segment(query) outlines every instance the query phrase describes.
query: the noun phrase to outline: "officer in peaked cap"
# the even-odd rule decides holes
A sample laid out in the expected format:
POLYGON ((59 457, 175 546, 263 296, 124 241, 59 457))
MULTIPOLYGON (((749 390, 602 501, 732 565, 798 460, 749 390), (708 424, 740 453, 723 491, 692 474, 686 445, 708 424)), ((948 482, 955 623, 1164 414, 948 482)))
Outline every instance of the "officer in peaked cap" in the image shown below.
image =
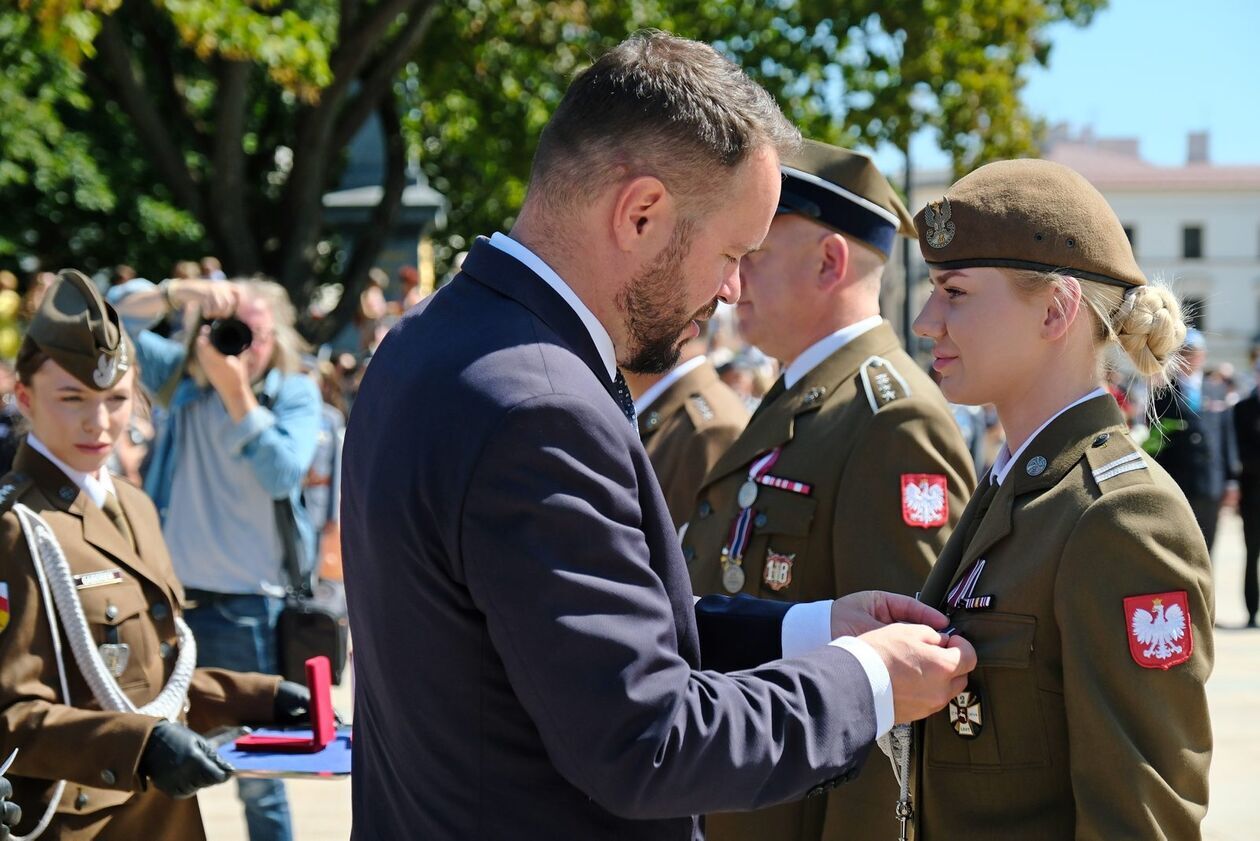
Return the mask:
POLYGON ((142 491, 109 474, 105 462, 130 419, 135 378, 132 349, 115 313, 86 276, 65 270, 46 295, 27 332, 17 358, 17 401, 31 428, 16 457, 13 471, 0 481, 0 754, 19 748, 9 776, 24 813, 18 828, 23 836, 65 839, 204 839, 204 832, 194 793, 199 787, 225 781, 232 771, 198 734, 221 725, 307 720, 308 690, 266 675, 195 668, 196 646, 182 618, 183 590, 174 573, 153 504, 142 491))
POLYGON ((992 403, 1009 438, 958 522, 955 532, 921 588, 921 601, 947 612, 955 629, 975 645, 979 665, 946 709, 914 724, 911 810, 915 841, 1095 839, 1199 839, 1207 802, 1212 739, 1205 685, 1213 664, 1213 578, 1208 552, 1186 499, 1168 473, 1133 441, 1115 399, 1098 383, 1108 345, 1118 343, 1141 376, 1167 378, 1187 334, 1178 302, 1168 290, 1146 281, 1122 227, 1102 195, 1078 173, 1050 161, 1020 160, 989 164, 964 177, 921 211, 919 246, 931 273, 932 293, 915 323, 916 334, 931 340, 944 395, 959 403, 992 403))
MULTIPOLYGON (((765 598, 809 602, 869 589, 916 593, 975 485, 972 460, 948 406, 934 383, 914 364, 879 311, 880 281, 898 233, 914 237, 913 221, 891 186, 867 156, 807 140, 798 155, 785 161, 779 211, 762 246, 742 263, 743 292, 736 311, 742 337, 782 363, 784 372, 741 435, 707 475, 681 538, 696 594, 745 592, 765 598)), ((798 841, 833 839, 884 841, 895 834, 896 785, 886 763, 872 760, 857 780, 828 794, 756 812, 709 815, 710 841, 771 838, 798 841)), ((800 644, 827 642, 824 628, 817 638, 803 638, 800 644)))

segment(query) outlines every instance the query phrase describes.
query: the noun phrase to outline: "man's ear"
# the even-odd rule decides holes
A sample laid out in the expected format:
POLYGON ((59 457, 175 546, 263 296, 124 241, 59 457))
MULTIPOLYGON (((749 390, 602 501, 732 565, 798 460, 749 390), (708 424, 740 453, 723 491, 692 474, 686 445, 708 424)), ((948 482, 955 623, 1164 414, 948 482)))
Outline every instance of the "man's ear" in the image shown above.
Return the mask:
POLYGON ((822 258, 819 266, 818 279, 819 288, 825 290, 833 288, 840 283, 845 275, 850 257, 850 246, 842 235, 832 232, 827 232, 818 243, 822 258))
POLYGON ((1083 301, 1083 293, 1079 282, 1075 277, 1063 276, 1057 280, 1048 298, 1042 330, 1043 338, 1053 341, 1063 337, 1080 314, 1083 301))
POLYGON ((661 180, 653 176, 641 176, 631 180, 620 188, 613 203, 612 231, 618 248, 624 252, 644 251, 649 254, 654 254, 667 243, 676 221, 676 201, 661 180))

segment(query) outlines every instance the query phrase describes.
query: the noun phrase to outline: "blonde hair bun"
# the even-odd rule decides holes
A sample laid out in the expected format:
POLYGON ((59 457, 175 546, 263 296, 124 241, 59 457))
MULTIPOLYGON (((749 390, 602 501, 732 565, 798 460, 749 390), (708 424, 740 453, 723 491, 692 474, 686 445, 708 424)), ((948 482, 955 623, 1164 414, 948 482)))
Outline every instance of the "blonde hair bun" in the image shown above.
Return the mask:
POLYGON ((1129 288, 1112 320, 1112 327, 1117 339, 1142 376, 1168 375, 1175 364, 1185 340, 1187 330, 1178 298, 1167 288, 1156 284, 1129 288))

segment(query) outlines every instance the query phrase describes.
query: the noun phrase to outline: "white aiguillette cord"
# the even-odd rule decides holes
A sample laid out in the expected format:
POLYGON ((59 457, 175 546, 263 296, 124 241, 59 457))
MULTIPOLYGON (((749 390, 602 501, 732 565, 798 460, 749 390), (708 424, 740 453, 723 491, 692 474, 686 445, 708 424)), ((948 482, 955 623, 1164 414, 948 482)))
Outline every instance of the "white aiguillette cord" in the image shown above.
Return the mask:
MULTIPOLYGON (((102 710, 135 713, 176 721, 184 710, 196 660, 196 645, 191 631, 180 617, 175 617, 179 654, 170 679, 156 698, 142 707, 136 707, 119 687, 104 663, 95 645, 65 556, 48 524, 34 511, 20 503, 13 506, 23 529, 39 584, 52 640, 63 704, 72 705, 57 622, 59 618, 80 671, 102 710)), ((64 791, 66 780, 61 780, 56 783, 48 808, 32 832, 26 836, 12 836, 13 841, 34 841, 46 830, 64 791)))
POLYGON ((910 779, 913 733, 912 724, 895 724, 886 735, 877 738, 877 745, 889 758, 893 768, 894 775, 899 785, 899 797, 896 807, 896 815, 900 824, 899 841, 908 841, 908 832, 909 822, 913 815, 913 807, 910 794, 910 779))

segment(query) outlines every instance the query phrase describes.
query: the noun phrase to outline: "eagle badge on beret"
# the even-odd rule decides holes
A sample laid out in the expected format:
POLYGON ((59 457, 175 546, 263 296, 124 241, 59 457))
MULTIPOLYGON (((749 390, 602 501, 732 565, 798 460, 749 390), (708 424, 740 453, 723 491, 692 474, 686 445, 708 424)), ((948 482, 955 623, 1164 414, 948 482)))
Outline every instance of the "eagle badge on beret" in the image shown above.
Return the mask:
POLYGON ((952 241, 956 232, 956 225, 951 219, 952 212, 947 198, 943 197, 937 201, 929 202, 924 211, 924 218, 929 228, 925 237, 928 245, 934 248, 943 248, 949 245, 952 241))

